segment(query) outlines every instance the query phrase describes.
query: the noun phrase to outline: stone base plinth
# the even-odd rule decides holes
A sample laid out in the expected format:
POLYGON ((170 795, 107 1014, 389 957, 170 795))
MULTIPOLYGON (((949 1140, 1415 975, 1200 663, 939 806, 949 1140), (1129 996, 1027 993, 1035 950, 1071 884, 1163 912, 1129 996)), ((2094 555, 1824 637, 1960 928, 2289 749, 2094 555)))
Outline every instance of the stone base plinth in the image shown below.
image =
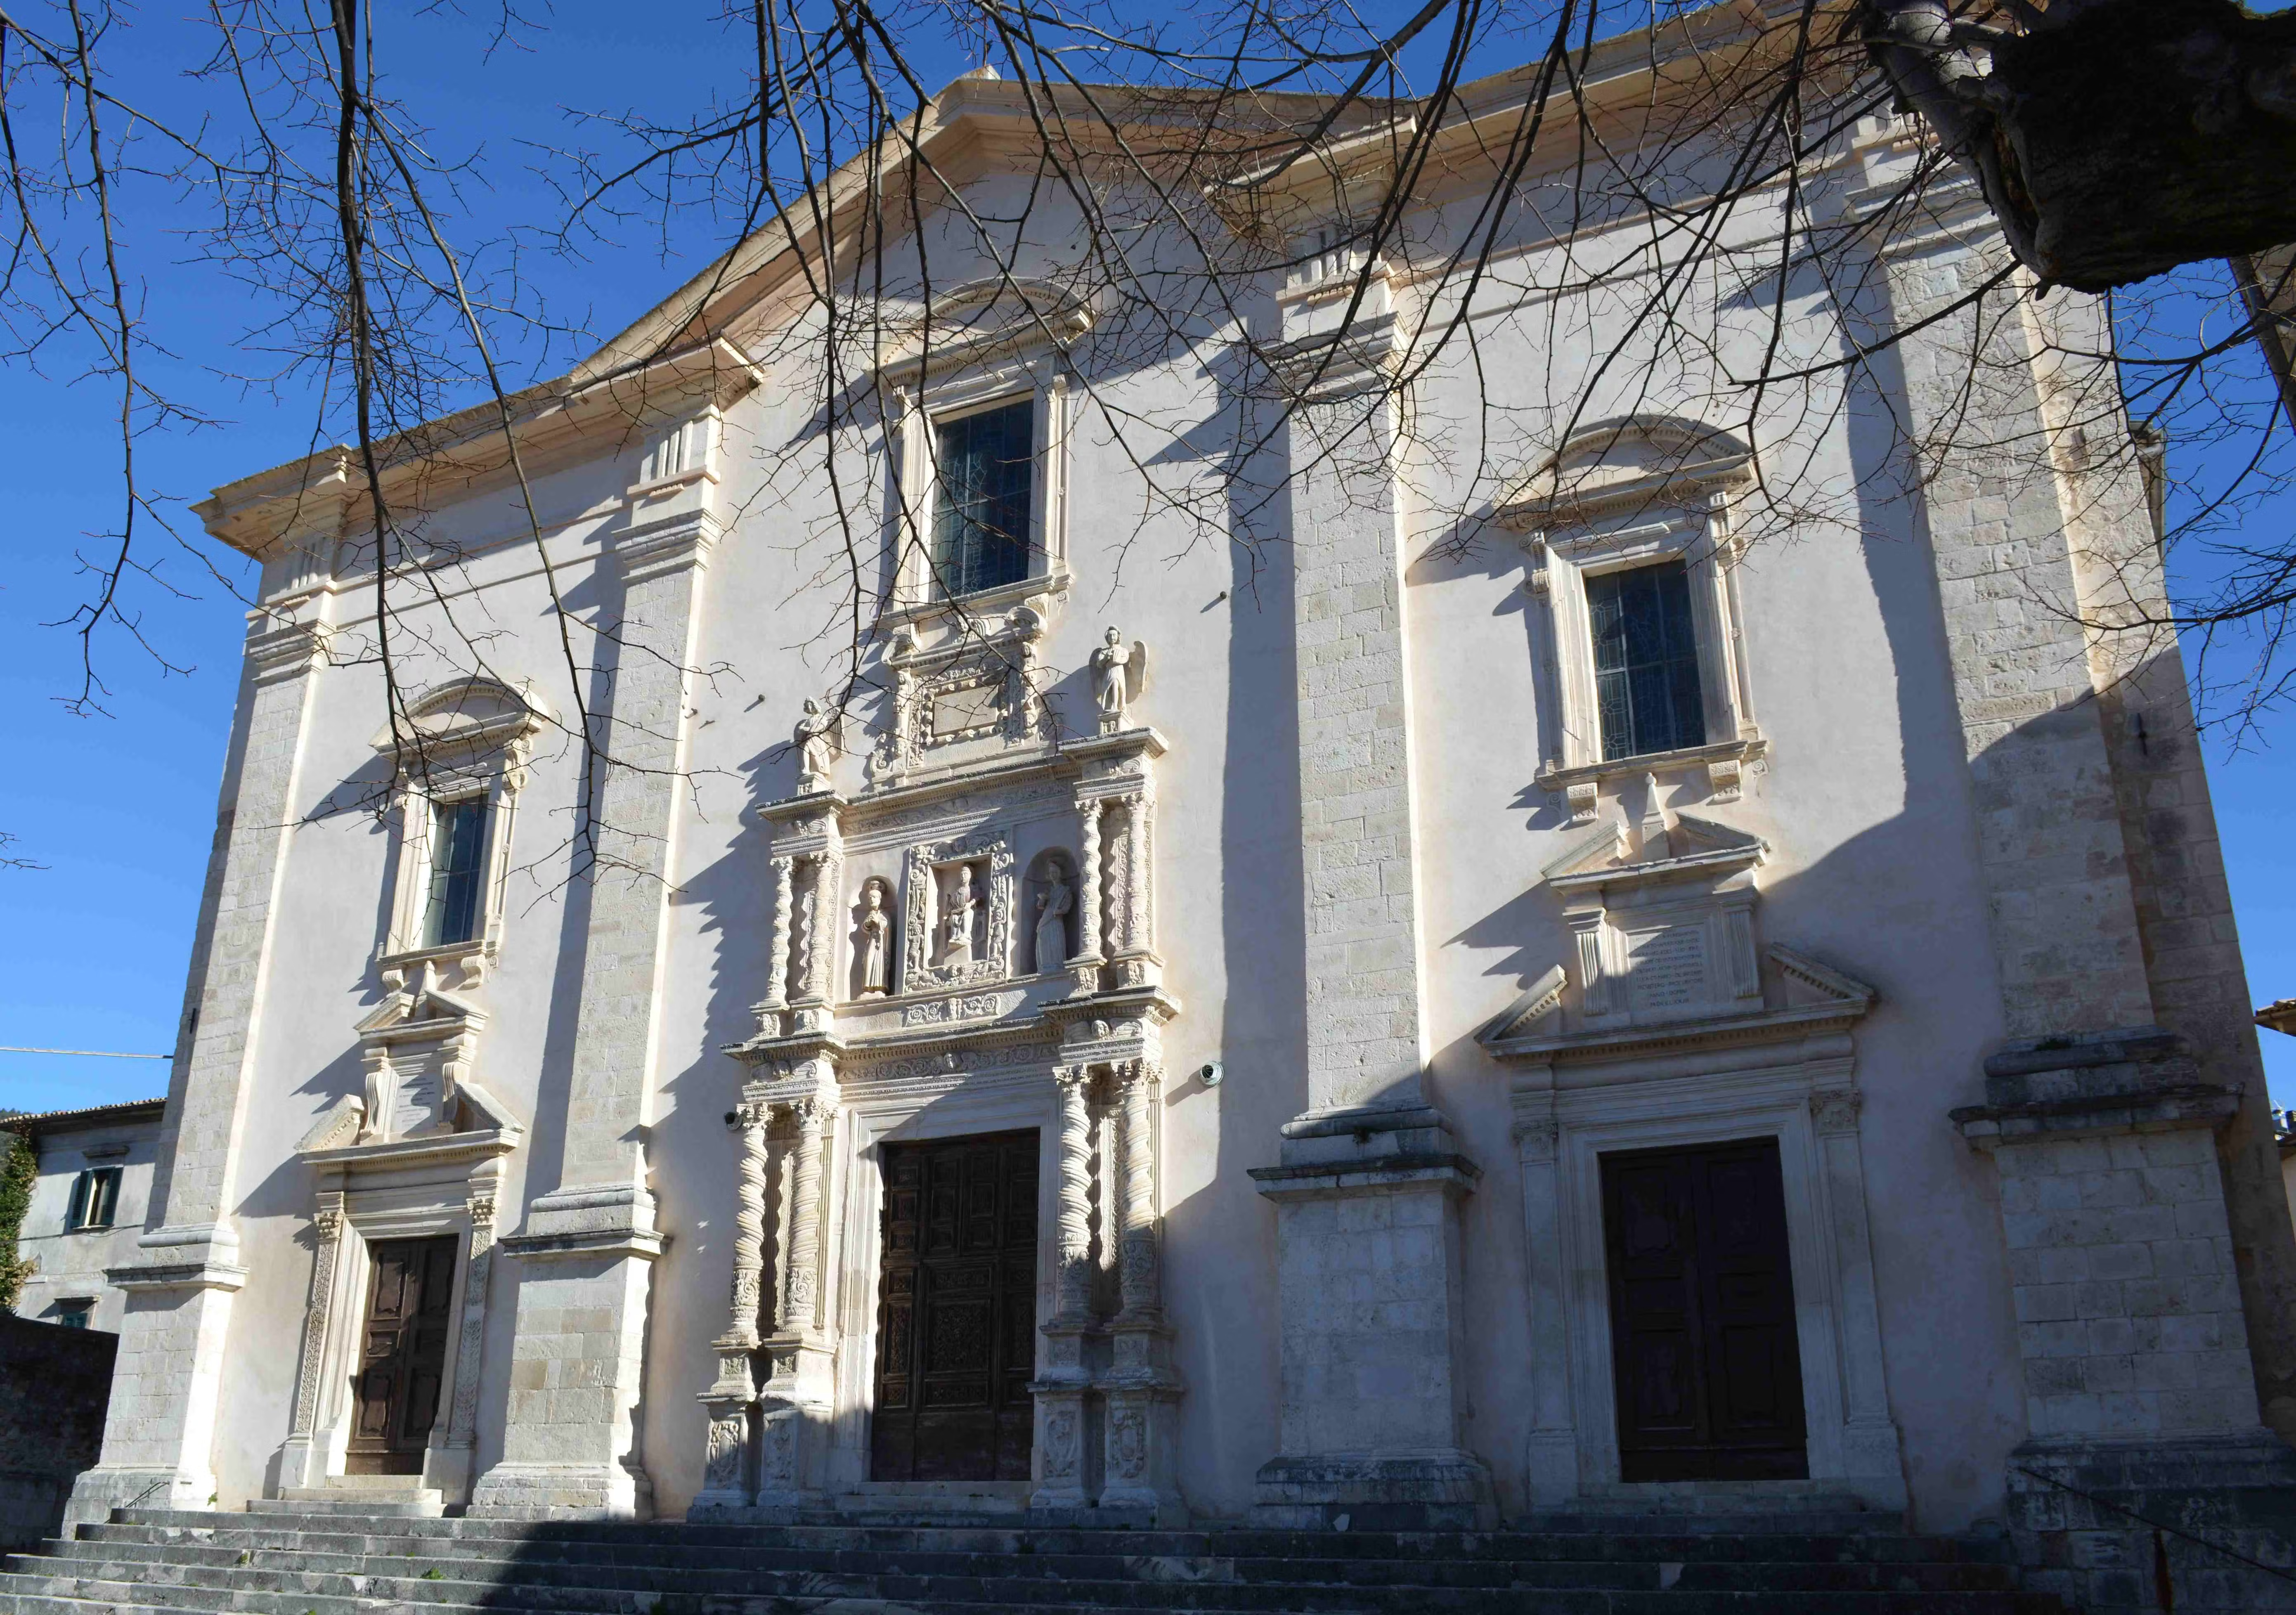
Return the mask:
POLYGON ((1414 1456, 1338 1454, 1279 1457, 1262 1466, 1256 1478, 1252 1524, 1275 1529, 1455 1530, 1490 1529, 1497 1521, 1488 1471, 1480 1460, 1463 1451, 1414 1456))
POLYGON ((2296 1609, 2296 1453, 2267 1431, 2247 1436, 2137 1441, 2042 1440, 2026 1443, 2013 1455, 2007 1474, 2007 1521, 2026 1586, 2056 1595, 2074 1608, 2096 1612, 2173 1609, 2180 1615, 2296 1609))
POLYGON ((1416 1106, 1306 1115, 1285 1126, 1281 1165, 1250 1172, 1277 1210, 1282 1346, 1281 1452, 1259 1474, 1255 1520, 1275 1526, 1401 1529, 1466 1529, 1496 1522, 1488 1468, 1464 1448, 1458 1365, 1462 1325, 1458 1201, 1472 1189, 1478 1169, 1456 1152, 1446 1122, 1431 1107, 1416 1106))

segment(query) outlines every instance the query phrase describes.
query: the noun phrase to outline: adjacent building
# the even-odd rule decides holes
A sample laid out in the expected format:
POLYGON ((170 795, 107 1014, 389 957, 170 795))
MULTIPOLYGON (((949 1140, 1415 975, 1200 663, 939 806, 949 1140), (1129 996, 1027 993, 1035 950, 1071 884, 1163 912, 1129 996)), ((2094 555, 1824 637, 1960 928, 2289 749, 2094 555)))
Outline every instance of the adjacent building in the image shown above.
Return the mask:
POLYGON ((152 1099, 0 1119, 0 1129, 29 1138, 37 1154, 39 1174, 18 1235, 17 1254, 35 1264, 15 1308, 18 1317, 117 1332, 122 1326, 127 1298, 106 1276, 111 1268, 134 1265, 148 1209, 165 1101, 152 1099))

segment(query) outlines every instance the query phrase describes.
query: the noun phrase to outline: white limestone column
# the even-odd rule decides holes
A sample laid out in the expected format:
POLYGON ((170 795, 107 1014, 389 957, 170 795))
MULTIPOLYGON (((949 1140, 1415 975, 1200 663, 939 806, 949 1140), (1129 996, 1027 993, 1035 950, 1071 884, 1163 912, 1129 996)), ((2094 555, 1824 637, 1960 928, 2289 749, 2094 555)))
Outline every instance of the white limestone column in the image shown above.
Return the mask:
POLYGON ((756 1007, 761 1032, 772 1035, 781 1032, 778 1015, 786 1005, 791 958, 795 859, 787 856, 775 856, 771 860, 774 882, 774 909, 769 947, 767 990, 764 998, 756 1007))
POLYGON ((1522 1184, 1526 1266, 1529 1296, 1531 1349, 1528 1366, 1531 1420, 1526 1455, 1528 1486, 1534 1507, 1557 1508, 1578 1496, 1580 1480, 1577 1424, 1570 1377, 1570 1344, 1568 1325, 1570 1275, 1563 1234, 1558 1162, 1559 1130, 1554 1110, 1551 1068, 1541 1067, 1519 1077, 1513 1094, 1513 1132, 1522 1184))
MULTIPOLYGON (((1390 385, 1396 325, 1383 287, 1347 332, 1304 330, 1271 357, 1292 402, 1284 421, 1289 533, 1294 571, 1306 980, 1306 1111, 1283 1127, 1279 1164, 1251 1172, 1278 1211, 1278 1290, 1282 1316, 1281 1452, 1259 1471, 1255 1519, 1275 1527, 1322 1526, 1346 1516, 1357 1529, 1447 1529, 1487 1525, 1496 1519, 1488 1469, 1463 1447, 1458 1201, 1478 1176, 1423 1093, 1424 1044, 1407 627, 1399 538, 1406 523, 1395 459, 1398 405, 1390 385), (1367 1291, 1389 1301, 1374 1314, 1352 1298, 1367 1291)), ((1325 317, 1304 304, 1286 309, 1294 326, 1325 317)))
POLYGON ((1036 1403, 1035 1457, 1037 1484, 1029 1502, 1035 1510, 1083 1510, 1092 1502, 1086 1437, 1086 1398, 1092 1377, 1086 1358, 1086 1341, 1094 1328, 1092 1312, 1090 1090, 1095 1068, 1076 1064, 1054 1069, 1059 1108, 1057 1209, 1055 1221, 1056 1289, 1054 1316, 1040 1328, 1046 1342, 1041 1372, 1029 1387, 1036 1403))
POLYGON ((331 596, 320 592, 273 603, 253 613, 244 649, 248 671, 234 731, 241 746, 234 775, 226 781, 215 905, 196 953, 201 959, 194 1032, 171 1078, 148 1220, 134 1263, 107 1275, 127 1294, 100 1462, 76 1482, 66 1526, 107 1518, 111 1508, 137 1496, 153 1506, 204 1507, 217 1490, 212 1453, 222 1361, 229 1341, 233 1298, 244 1283, 234 1217, 242 1126, 259 1059, 273 940, 272 916, 287 868, 289 840, 300 815, 300 774, 312 686, 332 631, 325 616, 331 596))
POLYGON ((821 1191, 828 1107, 818 1099, 806 1097, 790 1106, 797 1128, 791 1183, 791 1234, 788 1242, 789 1270, 780 1324, 783 1333, 804 1335, 817 1330, 821 1259, 821 1191))
POLYGON ((1170 1332, 1162 1311, 1154 1121, 1162 1076, 1157 1061, 1144 1058, 1128 1062, 1115 1075, 1121 1086, 1117 1112, 1119 1137, 1114 1201, 1122 1308, 1110 1324, 1112 1362, 1100 1381, 1103 1393, 1103 1482, 1098 1501, 1103 1519, 1113 1522, 1125 1511, 1137 1511, 1150 1526, 1170 1528, 1185 1522, 1177 1480, 1177 1400, 1183 1386, 1170 1362, 1170 1332))
POLYGON ((450 1397, 446 1461, 452 1472, 439 1476, 442 1489, 455 1501, 465 1500, 475 1452, 488 1308, 496 1244, 500 1163, 492 1163, 490 1174, 473 1182, 465 1202, 470 1227, 455 1375, 450 1397))
POLYGON ((1144 777, 1140 786, 1119 799, 1124 811, 1122 866, 1124 935, 1115 955, 1117 985, 1125 988, 1155 985, 1160 978, 1160 961, 1154 950, 1152 876, 1153 791, 1144 777))
POLYGON ((691 1506, 702 1516, 719 1509, 744 1507, 752 1500, 749 1482, 751 1407, 756 1396, 751 1356, 757 1346, 764 1242, 764 1206, 767 1172, 766 1116, 763 1106, 748 1103, 737 1107, 733 1119, 741 1141, 728 1327, 715 1340, 719 1367, 715 1382, 698 1397, 707 1412, 702 1488, 691 1506))
POLYGON ((708 513, 690 512, 626 529, 611 549, 625 584, 619 651, 594 821, 600 853, 592 880, 558 1186, 530 1202, 523 1229, 501 1245, 522 1263, 504 1454, 474 1490, 474 1512, 526 1516, 644 1516, 652 1508, 635 1420, 644 1355, 644 1332, 652 1265, 662 1250, 643 1144, 652 1112, 659 1001, 688 731, 686 715, 701 586, 718 529, 708 513))
POLYGON ((824 821, 827 846, 810 862, 811 922, 806 936, 801 992, 797 1003, 798 1029, 821 1029, 829 1024, 829 1006, 834 998, 832 978, 839 935, 842 928, 839 913, 841 865, 834 816, 824 821))
POLYGON ((1087 996, 1098 992, 1103 959, 1103 868, 1101 832, 1103 801, 1096 796, 1079 800, 1078 953, 1070 963, 1075 984, 1072 996, 1087 996))

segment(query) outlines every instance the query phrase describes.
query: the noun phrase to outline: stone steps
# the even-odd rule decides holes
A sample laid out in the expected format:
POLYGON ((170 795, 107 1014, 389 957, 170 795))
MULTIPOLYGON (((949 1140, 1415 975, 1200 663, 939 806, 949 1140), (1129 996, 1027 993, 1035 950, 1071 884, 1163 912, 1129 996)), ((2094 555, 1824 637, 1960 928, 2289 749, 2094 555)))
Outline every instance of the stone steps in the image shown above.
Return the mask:
POLYGON ((1693 1529, 1541 1529, 1473 1533, 1046 1530, 981 1526, 793 1525, 753 1527, 520 1522, 484 1520, 129 1511, 35 1554, 10 1555, 0 1576, 0 1615, 86 1615, 104 1609, 144 1615, 454 1615, 478 1611, 585 1615, 893 1615, 928 1611, 1026 1611, 1030 1615, 1140 1615, 1145 1611, 1315 1611, 1318 1615, 2062 1615, 2054 1599, 2020 1593, 1997 1545, 1917 1537, 1899 1530, 1738 1532, 1705 1519, 1693 1529))
MULTIPOLYGON (((1263 1586, 1299 1584, 1359 1588, 1658 1590, 1668 1580, 1685 1590, 1759 1591, 1776 1580, 1776 1566, 1763 1562, 1475 1559, 1418 1562, 1373 1560, 1144 1559, 1136 1556, 810 1554, 794 1551, 775 1556, 769 1567, 720 1568, 463 1557, 383 1558, 299 1551, 82 1541, 52 1545, 42 1572, 127 1582, 152 1575, 199 1583, 354 1593, 350 1578, 415 1580, 393 1594, 412 1602, 439 1603, 425 1588, 486 1581, 502 1589, 496 1604, 548 1603, 562 1588, 639 1593, 657 1591, 663 1569, 675 1567, 682 1592, 738 1595, 774 1578, 882 1576, 942 1581, 962 1578, 1074 1584, 1129 1581, 1263 1586)), ((1847 1562, 1795 1566, 1795 1579, 1805 1591, 1993 1592, 2013 1586, 2005 1567, 1983 1563, 1847 1562)))

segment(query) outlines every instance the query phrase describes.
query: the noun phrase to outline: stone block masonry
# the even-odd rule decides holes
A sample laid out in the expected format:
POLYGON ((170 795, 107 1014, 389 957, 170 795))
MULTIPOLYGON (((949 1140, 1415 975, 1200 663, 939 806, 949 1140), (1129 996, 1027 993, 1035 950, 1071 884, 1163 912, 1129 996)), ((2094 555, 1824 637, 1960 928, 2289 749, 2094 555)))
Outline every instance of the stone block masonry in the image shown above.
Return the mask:
POLYGON ((560 1186, 531 1201, 524 1227, 500 1246, 521 1265, 503 1457, 474 1487, 474 1511, 512 1516, 644 1516, 652 1512, 652 1481, 644 1472, 637 1426, 651 1268, 665 1243, 656 1226, 643 1136, 650 1117, 679 779, 685 758, 687 698, 701 583, 718 529, 708 512, 687 510, 626 529, 613 545, 625 586, 607 750, 595 787, 598 860, 594 867, 560 1186))
POLYGON ((1250 1172, 1277 1210, 1282 1334, 1281 1450, 1256 1476, 1255 1518, 1266 1525, 1417 1529, 1486 1526, 1496 1517, 1488 1472, 1462 1445, 1460 1201, 1478 1176, 1425 1096, 1421 949, 1395 418, 1381 358, 1393 340, 1393 316, 1383 311, 1348 333, 1301 339, 1292 356, 1309 396, 1288 414, 1290 528, 1294 550, 1306 982, 1306 1112, 1284 1127, 1279 1165, 1250 1172))

